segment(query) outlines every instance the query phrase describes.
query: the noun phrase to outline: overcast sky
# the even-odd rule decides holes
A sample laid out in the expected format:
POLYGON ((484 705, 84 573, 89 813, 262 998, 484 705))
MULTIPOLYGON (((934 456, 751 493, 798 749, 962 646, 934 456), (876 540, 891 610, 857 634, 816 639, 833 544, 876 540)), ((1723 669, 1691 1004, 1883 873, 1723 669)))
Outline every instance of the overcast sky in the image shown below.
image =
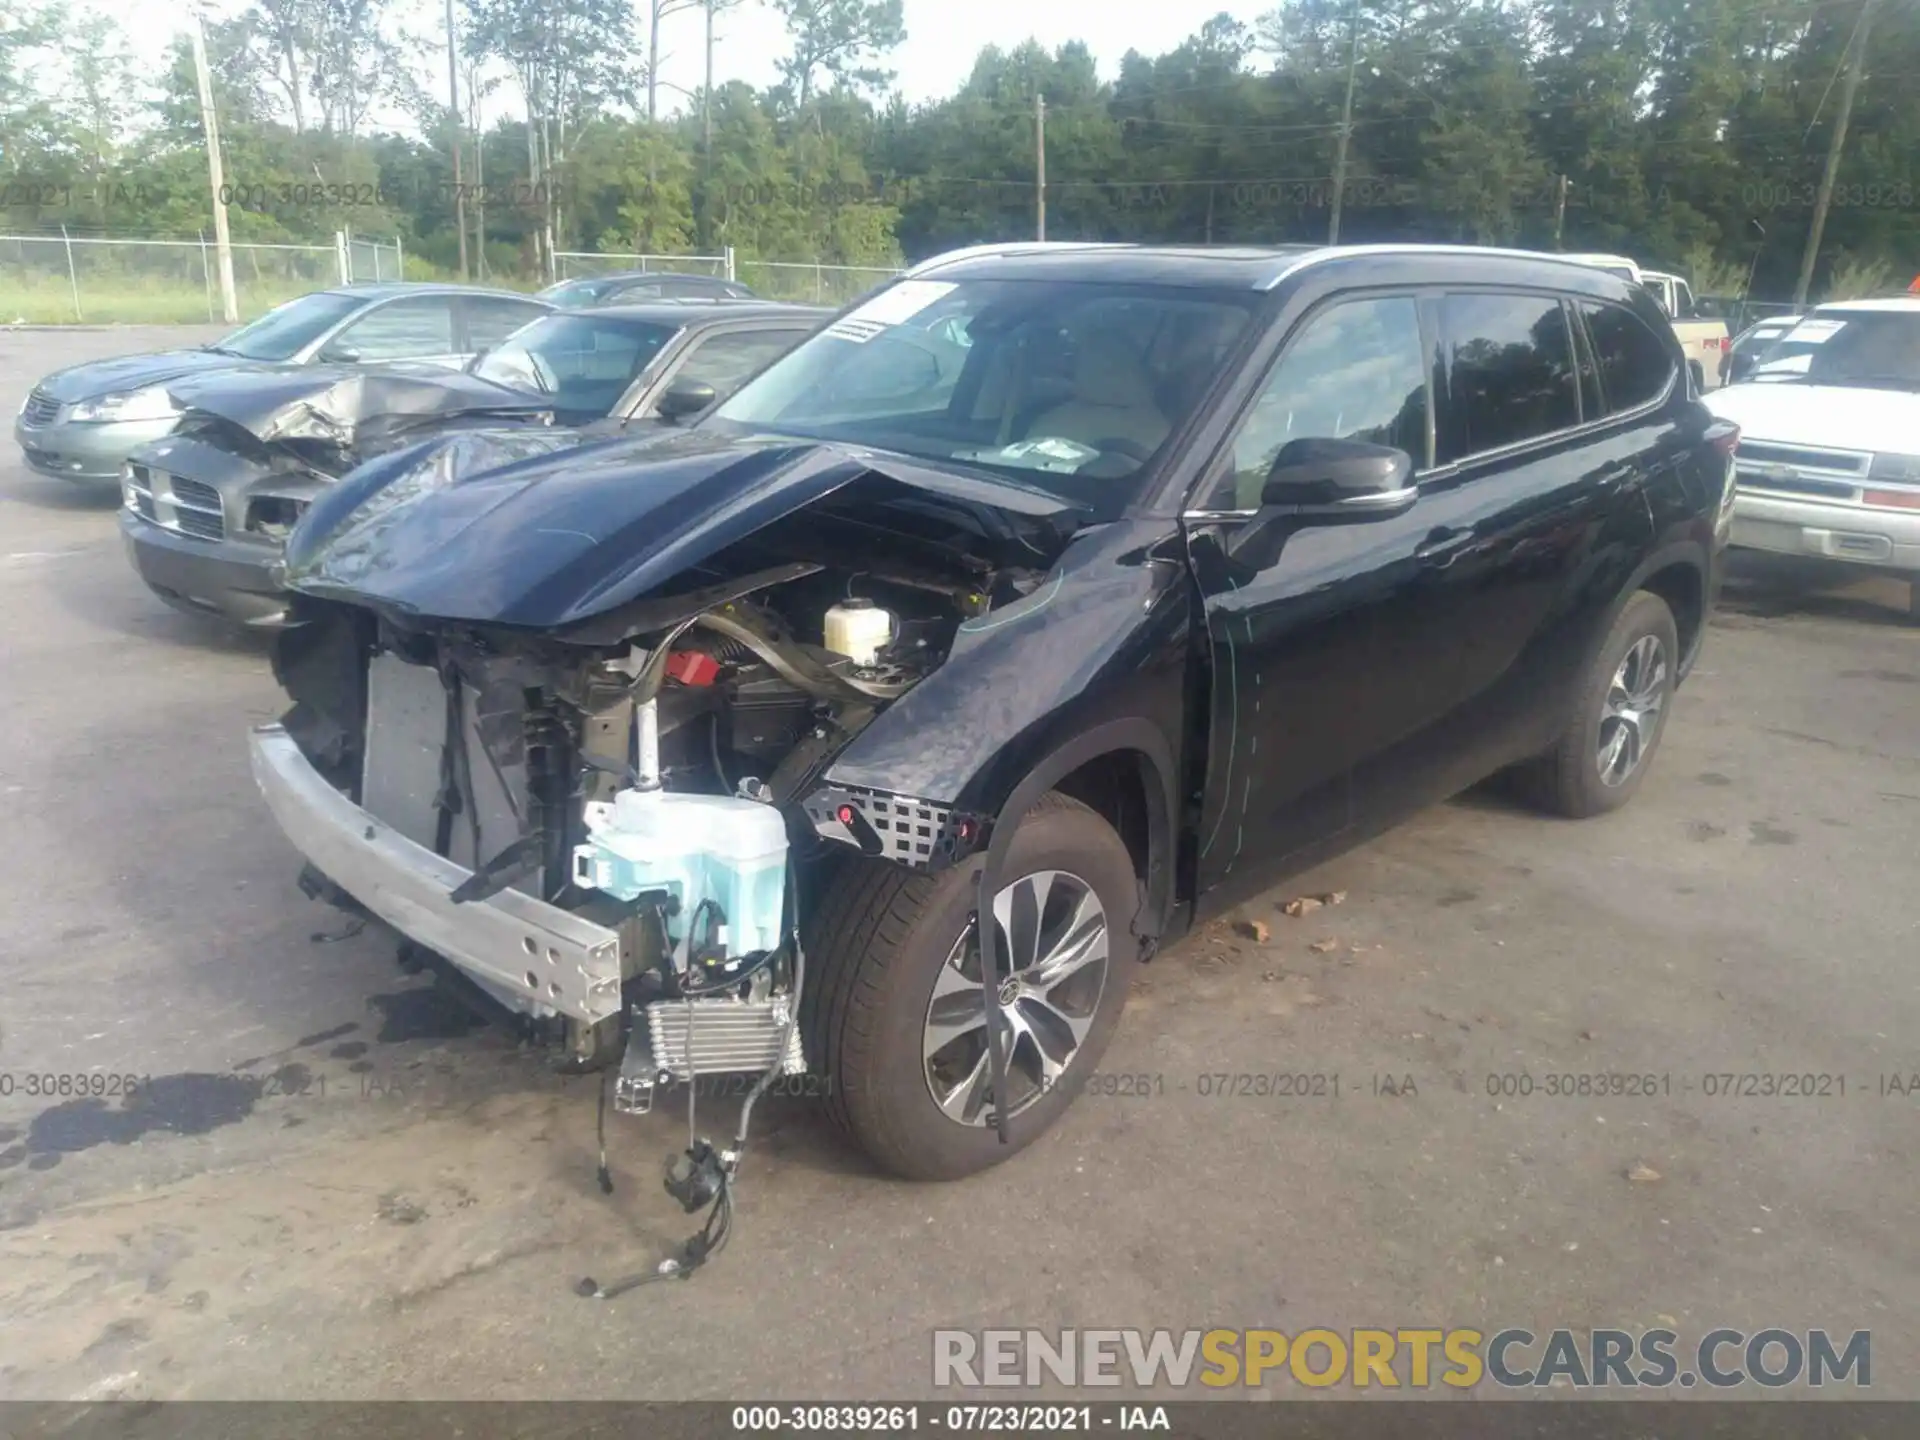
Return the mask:
MULTIPOLYGON (((1273 4, 1190 0, 1151 4, 1136 0, 905 0, 906 41, 887 61, 898 73, 897 86, 913 103, 948 95, 964 81, 980 49, 994 43, 1008 49, 1031 37, 1050 50, 1074 39, 1087 41, 1107 78, 1112 78, 1129 48, 1154 56, 1172 49, 1222 9, 1248 24, 1273 4)), ((775 62, 787 46, 779 17, 769 6, 751 5, 723 15, 716 25, 726 42, 716 50, 716 69, 760 86, 775 80, 775 62)), ((696 13, 673 19, 685 26, 662 48, 670 54, 662 74, 679 85, 696 86, 701 78, 701 17, 696 13)))
MULTIPOLYGON (((1152 4, 1104 0, 905 0, 906 42, 887 59, 908 101, 919 102, 949 94, 965 79, 980 48, 992 43, 1008 49, 1031 37, 1050 50, 1075 38, 1088 42, 1106 78, 1112 78, 1129 48, 1152 55, 1171 50, 1222 9, 1247 24, 1273 4, 1210 0, 1152 4)), ((787 45, 779 15, 759 0, 722 13, 716 24, 716 75, 723 80, 741 79, 761 88, 776 80, 775 64, 787 45)), ((663 82, 691 90, 701 83, 703 18, 697 10, 670 16, 663 24, 663 82)), ((153 8, 172 15, 175 28, 184 27, 191 12, 190 0, 162 0, 153 8)), ((145 23, 128 33, 141 54, 159 53, 158 36, 145 23)), ((494 93, 500 113, 518 113, 518 101, 507 85, 494 93)), ((442 6, 421 4, 414 28, 436 25, 442 6)), ((88 6, 122 18, 130 12, 114 0, 83 0, 88 6)), ((211 13, 228 14, 243 8, 239 0, 209 0, 211 13)), ((670 88, 660 100, 684 103, 670 88)))

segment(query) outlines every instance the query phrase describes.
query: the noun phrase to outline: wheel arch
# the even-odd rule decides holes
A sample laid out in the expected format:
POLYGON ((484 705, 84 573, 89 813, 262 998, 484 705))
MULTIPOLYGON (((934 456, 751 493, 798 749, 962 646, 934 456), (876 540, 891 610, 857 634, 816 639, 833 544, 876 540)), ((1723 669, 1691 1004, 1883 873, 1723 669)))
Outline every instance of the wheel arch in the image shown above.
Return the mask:
POLYGON ((1634 594, 1644 590, 1661 598, 1673 613, 1680 650, 1678 677, 1684 679, 1697 655, 1708 621, 1709 567, 1700 545, 1687 541, 1665 546, 1648 556, 1635 571, 1617 599, 1602 636, 1634 594))
POLYGON ((1057 790, 1081 801, 1112 823, 1130 852, 1139 886, 1140 906, 1130 924, 1145 959, 1161 937, 1172 905, 1177 806, 1174 759, 1162 733, 1145 718, 1123 718, 1096 725, 1050 751, 1013 786, 995 813, 984 865, 983 884, 995 888, 1007 849, 1023 817, 1044 794, 1057 790))

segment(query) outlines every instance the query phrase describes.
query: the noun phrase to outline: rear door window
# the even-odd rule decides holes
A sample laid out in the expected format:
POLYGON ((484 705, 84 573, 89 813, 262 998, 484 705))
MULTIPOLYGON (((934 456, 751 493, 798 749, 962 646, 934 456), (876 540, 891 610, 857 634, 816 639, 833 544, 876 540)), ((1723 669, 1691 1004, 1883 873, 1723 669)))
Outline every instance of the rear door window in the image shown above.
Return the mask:
POLYGON ((1580 309, 1595 352, 1608 411, 1614 412, 1635 409, 1654 400, 1668 388, 1675 367, 1667 344, 1636 316, 1621 306, 1588 300, 1580 302, 1580 309))
POLYGON ((1449 379, 1448 422, 1442 430, 1441 463, 1551 435, 1579 424, 1578 388, 1569 325, 1559 297, 1505 292, 1452 293, 1441 296, 1438 307, 1449 379))

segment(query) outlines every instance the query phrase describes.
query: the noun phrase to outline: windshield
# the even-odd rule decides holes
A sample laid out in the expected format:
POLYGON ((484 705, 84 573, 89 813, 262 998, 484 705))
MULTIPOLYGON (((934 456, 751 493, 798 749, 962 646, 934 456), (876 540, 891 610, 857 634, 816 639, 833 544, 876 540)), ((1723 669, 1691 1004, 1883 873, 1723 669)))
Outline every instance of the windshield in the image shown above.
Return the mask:
POLYGON ((260 361, 281 361, 288 360, 366 303, 365 297, 321 291, 284 303, 208 348, 217 352, 260 361))
POLYGON ((1760 356, 1752 378, 1757 382, 1802 383, 1826 386, 1920 391, 1920 309, 1908 311, 1819 311, 1802 320, 1760 356))
POLYGON ((557 284, 540 291, 536 297, 558 307, 564 308, 590 304, 614 282, 602 279, 578 279, 557 284))
POLYGON ((998 472, 1105 513, 1116 513, 1138 493, 1141 480, 1239 340, 1258 298, 1251 293, 1049 280, 902 281, 876 294, 769 368, 719 407, 708 422, 716 428, 853 443, 998 472))
POLYGON ((580 311, 544 316, 520 328, 475 362, 472 372, 485 380, 547 396, 570 421, 606 417, 639 373, 643 372, 675 333, 677 328, 580 311))

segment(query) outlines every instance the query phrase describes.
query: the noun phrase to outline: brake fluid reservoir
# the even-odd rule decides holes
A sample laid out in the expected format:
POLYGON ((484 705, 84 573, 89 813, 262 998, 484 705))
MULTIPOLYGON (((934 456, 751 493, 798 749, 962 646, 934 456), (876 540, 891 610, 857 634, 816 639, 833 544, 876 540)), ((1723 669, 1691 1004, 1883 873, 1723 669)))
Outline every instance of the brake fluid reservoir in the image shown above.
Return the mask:
POLYGON ((588 803, 584 816, 590 838, 574 851, 574 882, 629 901, 648 891, 666 890, 680 902, 666 925, 677 951, 688 937, 688 928, 705 900, 715 901, 724 916, 727 953, 731 958, 776 949, 783 942, 782 919, 788 838, 784 819, 774 806, 742 798, 624 788, 610 804, 588 803))
POLYGON ((879 652, 894 639, 894 616, 865 599, 851 599, 835 605, 826 612, 824 623, 824 648, 833 653, 848 656, 857 666, 870 667, 877 664, 879 652))

